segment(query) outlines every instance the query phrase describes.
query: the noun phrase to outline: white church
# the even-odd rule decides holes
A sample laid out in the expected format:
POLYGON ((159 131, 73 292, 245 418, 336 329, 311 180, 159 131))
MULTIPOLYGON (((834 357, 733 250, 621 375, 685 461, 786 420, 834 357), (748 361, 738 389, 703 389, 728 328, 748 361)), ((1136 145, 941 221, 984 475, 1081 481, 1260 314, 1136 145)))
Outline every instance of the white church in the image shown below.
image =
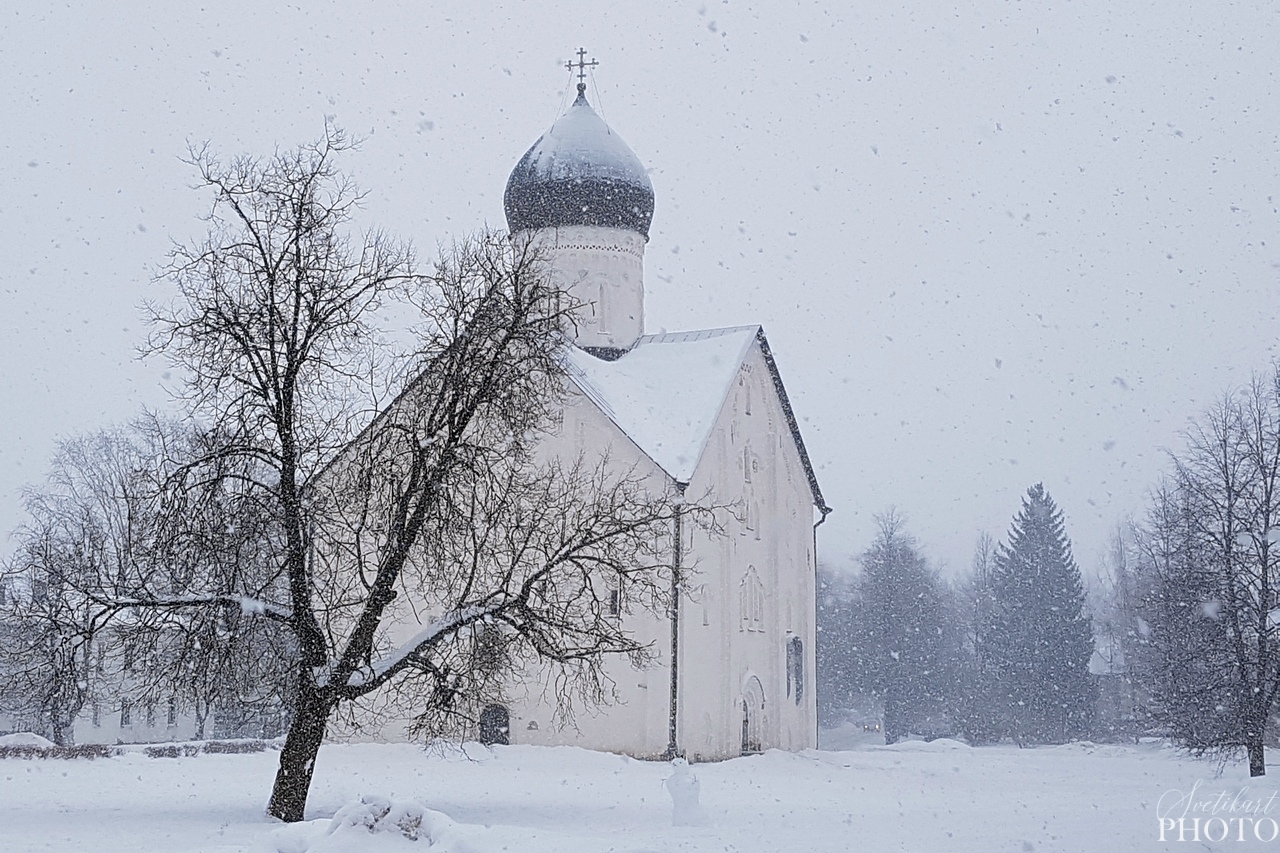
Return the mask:
MULTIPOLYGON (((763 328, 747 326, 645 335, 643 260, 654 207, 654 190, 641 162, 590 106, 580 81, 577 99, 519 161, 509 178, 503 202, 512 240, 536 241, 558 285, 586 307, 565 357, 571 388, 559 428, 545 438, 545 453, 562 458, 602 455, 663 491, 676 491, 737 511, 725 515, 720 533, 686 526, 675 551, 684 588, 672 613, 619 613, 627 630, 659 652, 654 666, 638 671, 622 656, 607 662, 617 701, 576 714, 571 725, 561 725, 554 696, 529 672, 503 690, 502 698, 481 709, 478 734, 487 743, 567 744, 650 759, 682 755, 692 760, 717 760, 771 748, 794 750, 816 747, 815 659, 816 532, 829 510, 824 501, 763 328)), ((74 733, 80 744, 190 739, 195 721, 183 708, 132 707, 125 701, 109 711, 82 714, 74 733)), ((404 728, 386 719, 381 736, 398 739, 404 728)))
POLYGON ((636 671, 623 659, 609 664, 619 701, 576 717, 572 727, 556 727, 554 704, 537 685, 511 688, 503 704, 491 704, 481 713, 481 739, 498 743, 567 744, 649 758, 683 754, 692 760, 715 760, 770 748, 793 750, 816 747, 817 730, 814 681, 816 530, 829 511, 823 499, 763 328, 748 326, 645 335, 643 261, 654 205, 654 191, 642 163, 590 106, 580 81, 576 100, 514 167, 503 200, 512 240, 536 240, 549 260, 556 283, 587 307, 567 357, 572 391, 560 429, 546 439, 551 454, 601 453, 659 484, 738 508, 721 535, 686 530, 677 554, 688 575, 673 615, 626 614, 629 630, 661 651, 656 666, 636 671))

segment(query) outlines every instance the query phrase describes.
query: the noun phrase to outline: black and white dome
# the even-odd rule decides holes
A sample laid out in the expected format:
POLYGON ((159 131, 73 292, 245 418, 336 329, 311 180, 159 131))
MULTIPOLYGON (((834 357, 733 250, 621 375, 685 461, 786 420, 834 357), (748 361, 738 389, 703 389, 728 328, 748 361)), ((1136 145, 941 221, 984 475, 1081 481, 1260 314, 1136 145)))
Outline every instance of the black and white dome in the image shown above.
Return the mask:
POLYGON ((523 156, 509 177, 504 196, 504 208, 510 231, 568 226, 589 226, 628 229, 639 233, 647 239, 654 208, 654 190, 642 164, 622 139, 607 126, 580 92, 574 103, 523 156))

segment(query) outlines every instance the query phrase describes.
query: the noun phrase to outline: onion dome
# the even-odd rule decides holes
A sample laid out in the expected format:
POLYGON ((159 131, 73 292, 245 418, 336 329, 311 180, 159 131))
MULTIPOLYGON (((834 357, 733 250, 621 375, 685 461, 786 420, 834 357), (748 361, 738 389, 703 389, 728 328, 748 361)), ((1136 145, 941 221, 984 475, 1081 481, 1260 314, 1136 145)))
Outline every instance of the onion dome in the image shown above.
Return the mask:
POLYGON ((586 100, 582 85, 577 100, 525 154, 510 175, 504 195, 504 208, 510 231, 569 226, 590 226, 633 230, 647 238, 654 208, 654 190, 643 165, 622 139, 608 127, 586 100))

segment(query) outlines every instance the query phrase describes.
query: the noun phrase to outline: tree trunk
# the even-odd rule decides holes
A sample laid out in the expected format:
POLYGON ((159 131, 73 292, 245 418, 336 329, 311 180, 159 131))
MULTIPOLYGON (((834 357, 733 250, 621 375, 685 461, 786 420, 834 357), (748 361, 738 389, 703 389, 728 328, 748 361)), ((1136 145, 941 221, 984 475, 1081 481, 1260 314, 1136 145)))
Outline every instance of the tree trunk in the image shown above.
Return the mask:
POLYGON ((209 710, 208 706, 204 705, 197 699, 193 706, 193 710, 195 718, 195 727, 192 740, 203 740, 205 736, 205 724, 207 715, 209 710))
POLYGON ((1247 745, 1250 774, 1251 778, 1265 775, 1265 755, 1263 741, 1259 738, 1257 740, 1251 739, 1247 745))
POLYGON ((325 734, 330 706, 312 686, 299 686, 297 703, 281 754, 279 766, 268 806, 268 814, 286 822, 295 822, 303 820, 306 802, 314 770, 315 759, 325 734))

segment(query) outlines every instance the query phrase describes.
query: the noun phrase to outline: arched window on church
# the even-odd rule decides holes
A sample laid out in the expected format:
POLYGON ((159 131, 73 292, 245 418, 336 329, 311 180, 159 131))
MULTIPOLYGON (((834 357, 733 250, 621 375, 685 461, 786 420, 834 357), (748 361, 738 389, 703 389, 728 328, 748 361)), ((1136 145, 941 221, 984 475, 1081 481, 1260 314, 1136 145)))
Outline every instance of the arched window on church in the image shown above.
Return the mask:
POLYGON ((762 686, 758 678, 754 675, 749 678, 744 686, 741 699, 742 705, 742 736, 741 751, 744 755, 762 752, 763 747, 764 717, 765 698, 762 686))
POLYGON ((609 292, 609 283, 606 277, 601 276, 599 280, 598 301, 598 309, 597 314, 599 323, 598 327, 600 332, 607 333, 611 331, 609 319, 610 319, 609 306, 611 295, 609 292))
POLYGON ((788 695, 793 696, 796 704, 801 705, 804 694, 804 661, 803 640, 797 636, 790 636, 786 643, 786 666, 788 695))
POLYGON ((473 630, 472 665, 476 671, 485 675, 491 675, 498 672, 506 662, 506 643, 499 626, 491 624, 481 624, 473 630))
POLYGON ((750 566, 740 585, 740 630, 750 632, 762 632, 764 628, 764 588, 754 567, 750 566))

